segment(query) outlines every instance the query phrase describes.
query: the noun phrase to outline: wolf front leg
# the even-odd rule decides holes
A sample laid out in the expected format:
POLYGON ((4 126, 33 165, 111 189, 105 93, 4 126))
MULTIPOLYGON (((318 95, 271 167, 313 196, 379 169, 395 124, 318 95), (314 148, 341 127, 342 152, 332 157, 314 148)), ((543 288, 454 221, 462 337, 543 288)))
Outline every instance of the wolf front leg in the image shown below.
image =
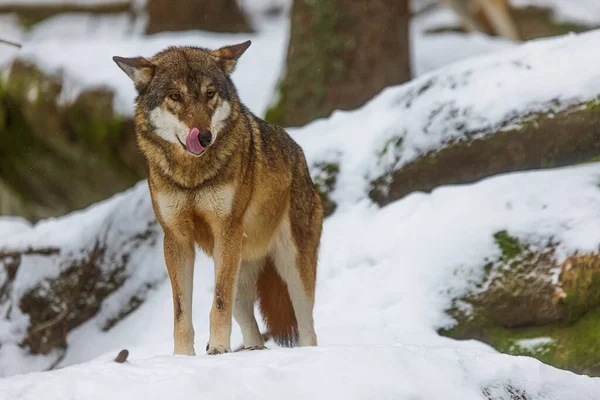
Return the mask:
POLYGON ((216 244, 216 250, 214 254, 215 270, 215 286, 213 303, 210 314, 210 338, 207 347, 207 353, 212 355, 231 352, 230 341, 232 326, 232 315, 234 295, 236 287, 237 275, 239 270, 241 258, 242 226, 230 224, 220 234, 216 244))
POLYGON ((183 238, 177 237, 165 231, 164 244, 164 252, 166 264, 170 279, 172 288, 174 316, 174 355, 195 355, 194 346, 194 332, 192 320, 192 310, 193 282, 195 251, 193 242, 189 242, 183 238))

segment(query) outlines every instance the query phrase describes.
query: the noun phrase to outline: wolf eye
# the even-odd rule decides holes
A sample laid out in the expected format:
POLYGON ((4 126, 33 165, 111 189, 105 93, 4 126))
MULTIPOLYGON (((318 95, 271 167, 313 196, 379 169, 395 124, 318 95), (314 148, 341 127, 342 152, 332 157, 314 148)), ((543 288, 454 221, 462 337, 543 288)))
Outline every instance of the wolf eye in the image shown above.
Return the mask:
POLYGON ((177 102, 181 100, 181 95, 178 93, 174 93, 169 95, 169 98, 174 101, 178 101, 177 102))
POLYGON ((212 98, 213 98, 215 94, 215 90, 213 89, 209 89, 206 93, 207 98, 211 99, 212 98))

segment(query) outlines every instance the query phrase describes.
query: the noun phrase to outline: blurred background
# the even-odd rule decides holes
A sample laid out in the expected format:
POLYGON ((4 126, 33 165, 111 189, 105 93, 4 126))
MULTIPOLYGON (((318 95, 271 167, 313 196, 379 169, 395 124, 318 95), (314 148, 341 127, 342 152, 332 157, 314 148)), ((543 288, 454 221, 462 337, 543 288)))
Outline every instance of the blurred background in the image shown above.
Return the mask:
POLYGON ((106 58, 98 69, 73 58, 90 58, 88 53, 72 49, 87 39, 96 49, 103 41, 116 52, 123 40, 131 44, 123 56, 133 56, 148 48, 141 45, 146 37, 151 42, 156 35, 177 42, 181 37, 168 34, 199 31, 221 33, 247 33, 249 38, 260 32, 272 31, 274 60, 285 65, 272 66, 281 72, 274 94, 267 87, 268 107, 253 110, 260 116, 287 127, 303 125, 315 119, 329 116, 333 110, 358 108, 386 87, 399 84, 449 63, 471 56, 510 47, 521 41, 593 29, 600 25, 600 2, 589 0, 373 0, 367 2, 347 0, 47 0, 0 0, 0 38, 25 44, 21 52, 6 45, 0 46, 0 64, 3 74, 0 83, 0 215, 20 216, 30 221, 63 214, 89 205, 125 189, 144 177, 144 165, 135 144, 131 112, 133 94, 130 88, 119 104, 108 78, 119 75, 98 70, 114 68, 106 58))

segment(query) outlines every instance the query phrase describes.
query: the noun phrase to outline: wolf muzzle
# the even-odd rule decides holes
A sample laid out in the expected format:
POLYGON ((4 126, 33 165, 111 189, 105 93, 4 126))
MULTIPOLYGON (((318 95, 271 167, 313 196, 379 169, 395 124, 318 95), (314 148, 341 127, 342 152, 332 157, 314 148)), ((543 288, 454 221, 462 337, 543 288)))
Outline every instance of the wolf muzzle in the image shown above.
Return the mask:
POLYGON ((212 133, 207 130, 200 131, 199 129, 194 127, 190 131, 186 139, 186 149, 191 153, 195 155, 199 155, 206 150, 207 147, 211 144, 212 138, 212 133))

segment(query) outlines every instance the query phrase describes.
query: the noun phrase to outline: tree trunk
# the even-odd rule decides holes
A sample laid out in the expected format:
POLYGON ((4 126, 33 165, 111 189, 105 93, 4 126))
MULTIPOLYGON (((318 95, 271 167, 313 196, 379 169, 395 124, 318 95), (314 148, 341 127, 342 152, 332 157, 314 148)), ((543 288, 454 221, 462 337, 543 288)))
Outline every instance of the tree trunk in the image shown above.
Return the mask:
POLYGON ((292 11, 291 36, 286 62, 287 66, 285 76, 281 82, 278 102, 267 113, 267 120, 286 126, 300 126, 317 118, 329 116, 336 109, 353 109, 359 107, 386 87, 402 83, 410 79, 408 27, 410 12, 407 0, 294 0, 292 11))
POLYGON ((146 30, 147 35, 165 31, 204 30, 216 32, 251 32, 251 28, 244 14, 238 6, 236 0, 148 0, 147 7, 149 18, 146 30))

